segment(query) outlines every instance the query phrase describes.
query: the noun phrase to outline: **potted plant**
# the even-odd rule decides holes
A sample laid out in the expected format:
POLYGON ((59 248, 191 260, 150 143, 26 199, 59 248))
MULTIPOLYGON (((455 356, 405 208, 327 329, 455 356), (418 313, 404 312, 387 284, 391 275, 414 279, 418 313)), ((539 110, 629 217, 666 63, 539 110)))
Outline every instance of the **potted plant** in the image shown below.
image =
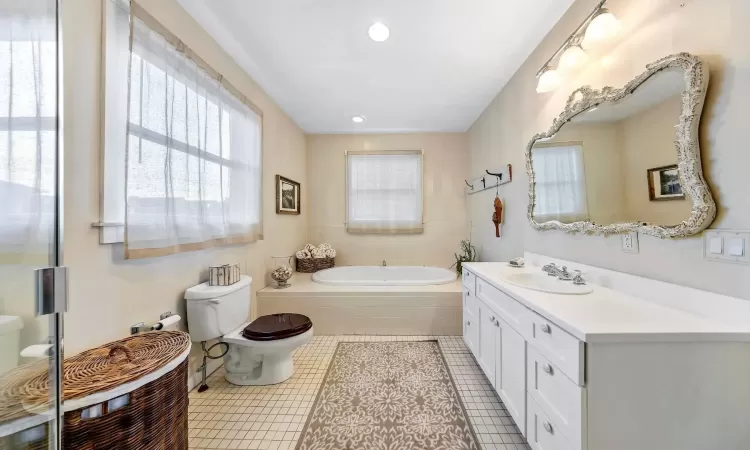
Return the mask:
POLYGON ((455 266, 457 274, 461 277, 462 271, 462 264, 466 262, 472 262, 476 261, 477 255, 476 248, 472 245, 470 240, 466 239, 461 241, 461 246, 462 254, 453 253, 456 261, 451 267, 455 266))

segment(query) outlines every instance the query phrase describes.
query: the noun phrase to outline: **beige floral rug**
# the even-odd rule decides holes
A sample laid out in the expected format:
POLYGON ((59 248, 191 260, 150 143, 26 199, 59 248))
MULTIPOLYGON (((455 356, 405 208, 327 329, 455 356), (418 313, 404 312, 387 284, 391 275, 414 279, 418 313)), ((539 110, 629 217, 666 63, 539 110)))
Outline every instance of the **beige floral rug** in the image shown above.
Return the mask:
POLYGON ((477 439, 467 419, 466 413, 437 341, 420 342, 375 342, 339 343, 296 448, 301 450, 478 450, 477 439))

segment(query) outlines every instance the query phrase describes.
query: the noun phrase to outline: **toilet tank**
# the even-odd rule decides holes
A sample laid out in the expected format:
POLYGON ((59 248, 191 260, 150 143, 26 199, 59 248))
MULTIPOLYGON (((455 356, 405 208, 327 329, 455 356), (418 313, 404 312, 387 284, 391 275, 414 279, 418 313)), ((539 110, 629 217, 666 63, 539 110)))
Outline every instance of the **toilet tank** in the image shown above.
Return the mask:
POLYGON ((243 274, 239 282, 229 286, 209 286, 208 282, 189 288, 185 291, 188 330, 193 341, 206 341, 218 338, 234 330, 247 321, 250 311, 251 293, 250 289, 252 278, 243 274))

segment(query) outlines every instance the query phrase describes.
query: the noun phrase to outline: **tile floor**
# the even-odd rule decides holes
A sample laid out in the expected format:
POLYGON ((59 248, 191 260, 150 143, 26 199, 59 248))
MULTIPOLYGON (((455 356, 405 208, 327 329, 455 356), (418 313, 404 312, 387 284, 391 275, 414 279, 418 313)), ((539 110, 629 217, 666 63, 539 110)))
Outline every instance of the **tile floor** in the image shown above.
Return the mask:
POLYGON ((288 450, 295 448, 338 341, 403 341, 437 339, 441 347, 482 450, 530 450, 528 446, 460 336, 318 336, 294 353, 295 373, 292 378, 279 385, 259 387, 231 385, 224 380, 221 368, 208 378, 209 390, 199 394, 196 389, 190 393, 189 420, 189 449, 243 449, 288 450))

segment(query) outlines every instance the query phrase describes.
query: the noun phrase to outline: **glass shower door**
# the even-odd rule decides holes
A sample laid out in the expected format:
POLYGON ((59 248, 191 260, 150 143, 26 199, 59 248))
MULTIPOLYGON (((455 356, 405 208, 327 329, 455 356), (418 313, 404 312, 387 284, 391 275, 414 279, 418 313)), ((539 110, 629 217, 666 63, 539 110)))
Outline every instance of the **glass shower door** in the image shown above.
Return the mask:
POLYGON ((59 15, 57 0, 0 0, 0 449, 60 449, 62 329, 62 316, 66 301, 66 273, 60 265, 61 231, 60 172, 61 162, 61 101, 59 15))

